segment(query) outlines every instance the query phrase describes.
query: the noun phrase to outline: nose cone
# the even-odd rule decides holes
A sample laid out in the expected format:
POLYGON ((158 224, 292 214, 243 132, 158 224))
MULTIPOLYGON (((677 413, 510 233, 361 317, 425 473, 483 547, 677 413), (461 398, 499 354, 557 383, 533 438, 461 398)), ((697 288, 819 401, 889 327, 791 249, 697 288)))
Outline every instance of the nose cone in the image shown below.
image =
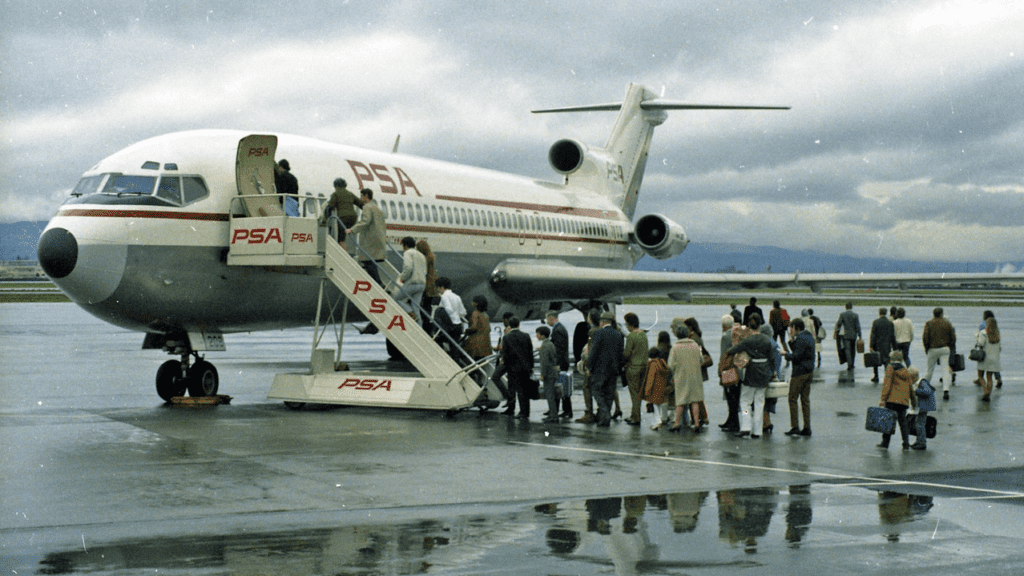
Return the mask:
POLYGON ((65 278, 73 272, 77 263, 79 250, 77 241, 74 235, 64 228, 51 228, 43 233, 39 240, 37 247, 37 256, 41 267, 48 276, 53 279, 65 278))

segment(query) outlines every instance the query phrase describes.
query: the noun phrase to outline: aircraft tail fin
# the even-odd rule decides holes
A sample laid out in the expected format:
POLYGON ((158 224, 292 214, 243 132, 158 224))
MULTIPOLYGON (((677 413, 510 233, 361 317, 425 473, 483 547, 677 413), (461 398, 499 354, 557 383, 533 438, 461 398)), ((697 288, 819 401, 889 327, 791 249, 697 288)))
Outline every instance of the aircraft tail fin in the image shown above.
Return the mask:
POLYGON ((667 119, 667 110, 785 110, 789 107, 718 105, 695 104, 661 99, 650 88, 634 83, 627 86, 625 98, 622 102, 533 110, 533 113, 549 113, 603 111, 619 111, 619 117, 604 148, 593 150, 574 140, 561 140, 553 145, 549 153, 549 161, 555 170, 566 176, 568 184, 604 193, 631 218, 634 212, 647 161, 653 130, 667 119))

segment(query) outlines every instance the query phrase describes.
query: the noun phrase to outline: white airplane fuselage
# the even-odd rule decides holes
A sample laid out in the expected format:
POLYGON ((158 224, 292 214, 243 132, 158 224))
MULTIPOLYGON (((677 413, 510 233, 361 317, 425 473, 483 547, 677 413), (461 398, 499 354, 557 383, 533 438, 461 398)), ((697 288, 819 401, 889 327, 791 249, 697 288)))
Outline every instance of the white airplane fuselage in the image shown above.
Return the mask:
MULTIPOLYGON (((57 285, 82 308, 112 324, 139 331, 168 334, 199 330, 226 333, 310 325, 316 313, 320 276, 315 270, 227 265, 229 242, 278 242, 271 232, 232 239, 228 214, 240 214, 234 161, 238 144, 247 131, 205 130, 170 134, 145 140, 106 158, 84 174, 78 188, 44 230, 39 250, 41 264, 57 285)), ((327 198, 335 178, 344 177, 353 191, 368 187, 387 218, 388 242, 397 246, 404 235, 427 240, 435 254, 437 275, 452 278, 453 290, 467 300, 480 293, 492 301, 491 313, 503 308, 536 318, 548 309, 547 303, 498 296, 489 287, 489 277, 498 264, 509 259, 559 260, 576 267, 630 269, 642 252, 630 247, 631 219, 605 195, 578 188, 407 155, 377 152, 288 135, 278 135, 277 158, 288 158, 303 196, 327 198)))

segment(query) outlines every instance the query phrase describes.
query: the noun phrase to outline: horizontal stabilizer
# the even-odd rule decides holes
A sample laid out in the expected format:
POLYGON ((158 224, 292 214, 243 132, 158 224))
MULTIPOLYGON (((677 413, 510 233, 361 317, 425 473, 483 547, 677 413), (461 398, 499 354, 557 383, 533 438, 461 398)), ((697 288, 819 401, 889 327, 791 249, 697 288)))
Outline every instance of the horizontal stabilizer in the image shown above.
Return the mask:
MULTIPOLYGON (((644 110, 789 110, 791 107, 765 106, 735 105, 694 104, 677 101, 658 99, 640 101, 640 108, 644 110)), ((623 102, 587 105, 547 109, 532 110, 533 113, 583 112, 590 111, 617 111, 621 109, 623 102)))

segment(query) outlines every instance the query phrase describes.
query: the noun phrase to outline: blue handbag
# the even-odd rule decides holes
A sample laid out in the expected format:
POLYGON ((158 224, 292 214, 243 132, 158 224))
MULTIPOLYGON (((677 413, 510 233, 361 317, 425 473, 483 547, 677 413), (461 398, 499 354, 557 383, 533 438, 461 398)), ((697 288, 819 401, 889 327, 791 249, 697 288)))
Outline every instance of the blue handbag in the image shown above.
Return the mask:
POLYGON ((927 379, 922 379, 919 383, 915 391, 918 398, 925 399, 931 396, 936 392, 934 388, 927 379))

